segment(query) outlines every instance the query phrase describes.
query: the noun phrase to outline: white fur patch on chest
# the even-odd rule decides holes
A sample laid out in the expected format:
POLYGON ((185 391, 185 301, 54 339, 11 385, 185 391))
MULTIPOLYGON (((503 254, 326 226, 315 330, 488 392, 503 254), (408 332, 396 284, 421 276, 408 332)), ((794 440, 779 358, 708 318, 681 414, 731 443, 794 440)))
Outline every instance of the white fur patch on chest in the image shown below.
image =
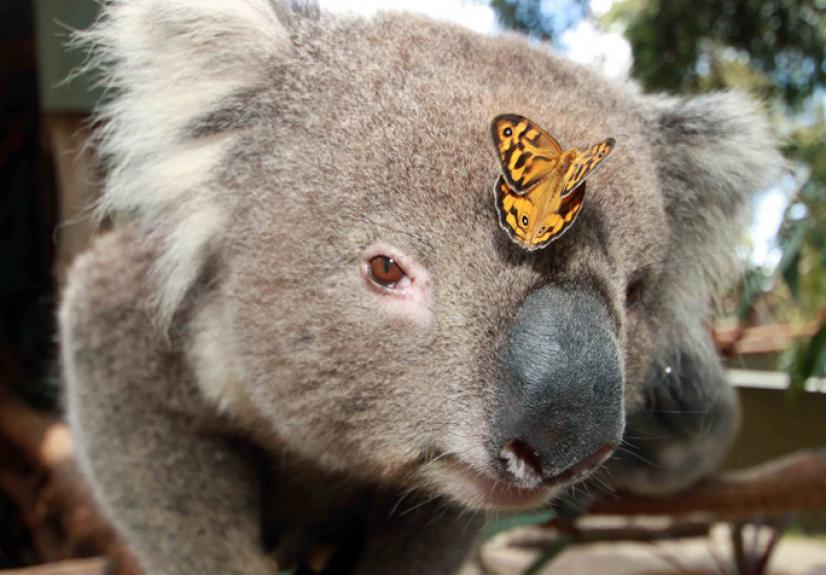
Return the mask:
POLYGON ((195 372, 198 386, 208 401, 214 405, 221 413, 248 423, 260 419, 247 392, 238 371, 227 320, 225 305, 217 298, 212 300, 199 310, 191 326, 192 339, 188 350, 188 356, 195 372))

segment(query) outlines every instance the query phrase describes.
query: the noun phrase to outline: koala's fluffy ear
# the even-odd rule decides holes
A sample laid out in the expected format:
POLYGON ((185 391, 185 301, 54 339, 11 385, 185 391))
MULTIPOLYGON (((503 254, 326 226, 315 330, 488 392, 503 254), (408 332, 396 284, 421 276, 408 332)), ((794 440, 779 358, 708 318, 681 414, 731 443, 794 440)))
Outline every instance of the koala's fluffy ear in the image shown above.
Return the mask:
POLYGON ((192 285, 221 230, 228 206, 220 194, 211 191, 211 182, 224 155, 256 113, 256 96, 272 79, 272 71, 289 50, 288 11, 267 0, 175 0, 104 0, 101 18, 92 29, 77 33, 76 43, 90 50, 89 66, 109 95, 97 114, 101 127, 97 144, 107 167, 107 182, 98 213, 129 212, 153 235, 168 246, 154 269, 160 286, 157 292, 159 323, 166 323, 192 285))
POLYGON ((671 253, 680 259, 677 266, 689 266, 702 271, 708 279, 717 280, 725 271, 732 258, 714 259, 714 254, 732 254, 742 229, 743 217, 750 213, 751 201, 755 193, 767 189, 778 175, 783 163, 765 116, 748 96, 738 92, 711 94, 687 99, 671 98, 649 98, 657 168, 673 235, 671 253))

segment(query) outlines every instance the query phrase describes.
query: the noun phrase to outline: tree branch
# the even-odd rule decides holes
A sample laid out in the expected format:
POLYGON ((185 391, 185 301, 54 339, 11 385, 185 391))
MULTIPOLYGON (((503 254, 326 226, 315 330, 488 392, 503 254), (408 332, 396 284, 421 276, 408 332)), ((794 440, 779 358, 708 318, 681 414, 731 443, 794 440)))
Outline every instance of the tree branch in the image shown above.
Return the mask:
POLYGON ((106 572, 106 561, 98 558, 85 560, 69 561, 29 568, 6 570, 0 571, 0 575, 104 575, 106 572))
POLYGON ((684 492, 671 496, 659 498, 626 495, 616 499, 608 499, 597 502, 589 512, 593 515, 663 515, 676 516, 694 513, 709 513, 721 518, 734 519, 751 517, 757 514, 779 516, 789 512, 817 509, 826 509, 826 449, 799 452, 743 471, 728 473, 706 481, 684 492))
MULTIPOLYGON (((135 575, 141 571, 107 522, 99 514, 88 488, 75 465, 70 431, 64 423, 29 407, 0 385, 0 437, 22 455, 29 465, 47 478, 36 493, 27 495, 27 499, 35 498, 36 502, 23 505, 21 509, 27 522, 39 521, 41 525, 29 525, 33 532, 50 532, 45 527, 50 521, 60 526, 67 545, 56 552, 53 544, 39 545, 46 556, 41 558, 46 561, 69 558, 73 549, 87 549, 108 557, 115 566, 110 572, 120 575, 135 575), (32 507, 43 511, 37 515, 30 514, 32 507)), ((20 483, 6 476, 0 485, 7 493, 20 483)), ((18 500, 21 496, 19 491, 9 494, 18 500)))

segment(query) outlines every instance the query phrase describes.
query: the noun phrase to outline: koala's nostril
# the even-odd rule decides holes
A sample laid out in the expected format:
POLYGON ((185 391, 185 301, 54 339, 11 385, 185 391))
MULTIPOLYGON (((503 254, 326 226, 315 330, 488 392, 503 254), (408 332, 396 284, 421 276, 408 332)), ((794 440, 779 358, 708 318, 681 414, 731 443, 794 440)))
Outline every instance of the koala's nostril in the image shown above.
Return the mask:
POLYGON ((542 468, 539 453, 532 447, 528 444, 520 440, 516 439, 506 443, 501 450, 499 456, 504 463, 507 470, 516 480, 534 482, 540 480, 542 476, 542 468))
POLYGON ((545 479, 545 484, 552 484, 559 483, 570 480, 582 475, 601 464, 609 458, 616 448, 616 445, 610 444, 606 444, 591 455, 587 457, 563 472, 554 476, 545 479))

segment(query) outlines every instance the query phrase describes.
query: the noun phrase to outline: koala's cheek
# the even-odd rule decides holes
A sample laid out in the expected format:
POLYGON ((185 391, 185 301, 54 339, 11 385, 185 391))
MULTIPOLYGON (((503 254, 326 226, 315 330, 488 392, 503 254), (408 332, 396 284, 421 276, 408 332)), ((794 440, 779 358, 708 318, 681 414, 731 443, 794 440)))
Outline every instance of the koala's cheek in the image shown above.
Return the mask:
POLYGON ((377 304, 382 315, 392 320, 399 320, 405 323, 412 323, 423 328, 430 328, 433 324, 433 303, 431 298, 422 289, 412 297, 403 299, 382 298, 377 304))

